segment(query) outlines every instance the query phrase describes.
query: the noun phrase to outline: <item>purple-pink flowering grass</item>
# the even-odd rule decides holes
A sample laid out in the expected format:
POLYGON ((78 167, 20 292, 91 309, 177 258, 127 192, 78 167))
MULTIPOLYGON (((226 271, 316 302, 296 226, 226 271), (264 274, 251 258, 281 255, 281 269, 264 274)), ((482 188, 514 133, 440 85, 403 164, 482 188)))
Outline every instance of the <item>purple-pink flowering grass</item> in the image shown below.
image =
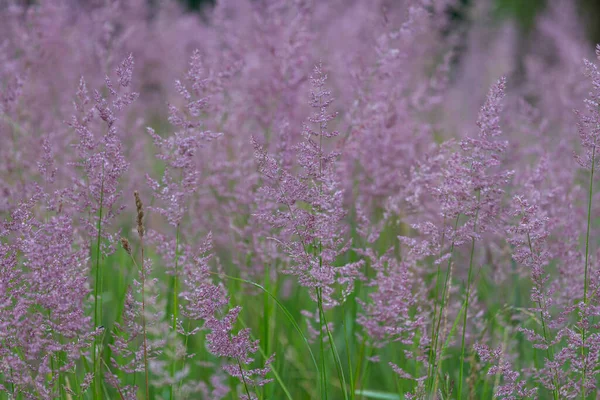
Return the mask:
POLYGON ((600 74, 600 52, 583 39, 574 8, 569 0, 552 2, 526 38, 509 21, 493 20, 490 0, 466 9, 472 19, 467 25, 451 17, 461 6, 457 0, 293 0, 221 0, 197 14, 186 14, 176 2, 55 0, 25 3, 17 0, 0 3, 0 399, 462 399, 597 398, 600 379, 600 249, 597 198, 600 74))

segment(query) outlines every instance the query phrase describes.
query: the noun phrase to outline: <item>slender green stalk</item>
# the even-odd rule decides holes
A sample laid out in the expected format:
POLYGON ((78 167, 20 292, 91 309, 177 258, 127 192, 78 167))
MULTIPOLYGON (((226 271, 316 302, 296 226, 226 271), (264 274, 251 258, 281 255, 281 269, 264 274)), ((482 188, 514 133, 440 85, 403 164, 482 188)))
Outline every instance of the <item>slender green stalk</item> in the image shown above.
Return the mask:
MULTIPOLYGON (((118 384, 116 387, 116 389, 117 391, 121 400, 125 400, 124 394, 123 394, 122 390, 118 384)), ((101 360, 106 369, 110 372, 110 368, 103 359, 101 360)))
POLYGON ((468 275, 466 294, 465 305, 465 310, 463 318, 463 325, 461 343, 461 353, 460 362, 459 379, 459 383, 457 397, 460 400, 462 397, 463 380, 464 372, 465 344, 466 330, 468 311, 469 301, 471 286, 472 269, 474 249, 475 240, 473 237, 472 242, 470 260, 468 275))
POLYGON ((249 391, 247 383, 242 366, 240 361, 239 358, 236 358, 240 373, 240 375, 242 378, 243 383, 246 394, 248 396, 248 400, 252 398, 249 391))
MULTIPOLYGON (((190 335, 185 335, 185 337, 183 347, 187 352, 188 349, 188 344, 190 335)), ((189 333, 190 329, 191 321, 188 320, 187 329, 186 329, 189 333)), ((181 364, 183 368, 185 365, 185 358, 181 360, 181 364)), ((183 385, 183 380, 180 380, 178 388, 181 389, 182 383, 183 385)))
MULTIPOLYGON (((266 349, 267 353, 269 352, 269 345, 270 317, 269 297, 266 291, 263 295, 263 328, 262 326, 263 333, 263 338, 262 342, 266 349)), ((264 285, 267 289, 269 284, 268 272, 265 268, 264 281, 264 285)))
MULTIPOLYGON (((143 233, 143 229, 140 234, 141 250, 141 264, 138 264, 133 254, 129 253, 132 260, 137 269, 140 271, 142 306, 141 318, 142 322, 143 350, 143 354, 145 385, 145 398, 149 400, 149 378, 147 342, 146 316, 145 307, 145 292, 146 288, 145 283, 146 277, 144 267, 144 254, 143 233)), ((135 379, 137 374, 133 374, 135 385, 135 379)))
POLYGON ((145 307, 145 289, 146 291, 145 282, 144 257, 143 239, 141 239, 142 243, 141 250, 141 274, 142 314, 142 325, 143 341, 144 363, 145 384, 145 388, 146 392, 145 395, 146 399, 149 399, 149 374, 148 363, 147 340, 146 318, 145 307))
MULTIPOLYGON (((543 336, 547 346, 546 352, 547 356, 550 361, 554 360, 553 348, 549 344, 549 335, 548 335, 546 323, 543 311, 545 308, 541 300, 538 300, 538 305, 540 309, 540 317, 542 325, 543 331, 543 336)), ((553 379, 554 388, 553 391, 553 396, 555 400, 559 399, 558 373, 555 369, 555 373, 553 379)), ((528 231, 527 235, 528 243, 532 260, 534 259, 534 253, 533 246, 531 240, 530 234, 528 231)))
MULTIPOLYGON (((329 342, 330 342, 331 350, 334 360, 337 374, 341 384, 344 395, 344 399, 348 399, 348 394, 347 385, 344 374, 340 356, 337 350, 333 336, 329 328, 322 304, 322 298, 319 304, 320 304, 320 313, 323 320, 323 324, 327 333, 329 342)), ((321 296, 323 292, 319 292, 319 296, 321 296)))
MULTIPOLYGON (((320 327, 319 332, 320 348, 322 367, 322 384, 324 389, 325 399, 327 399, 327 380, 325 364, 325 356, 323 340, 323 325, 328 326, 324 321, 324 316, 321 293, 321 288, 317 288, 318 305, 319 313, 319 321, 320 327)), ((319 179, 322 174, 322 153, 323 131, 322 125, 320 125, 319 144, 319 179)), ((322 259, 321 255, 322 247, 322 243, 319 242, 319 268, 322 268, 322 259)), ((320 181, 319 184, 319 194, 322 194, 322 186, 320 181)), ((321 108, 321 98, 319 98, 319 108, 321 108)))
MULTIPOLYGON (((591 215, 593 192, 593 181, 595 165, 595 153, 596 149, 594 140, 592 152, 592 160, 589 185, 588 198, 587 227, 586 232, 585 255, 584 282, 584 305, 587 306, 588 299, 587 295, 588 287, 588 276, 589 254, 589 240, 591 225, 591 215)), ((582 334, 581 355, 584 363, 582 372, 581 395, 582 400, 586 399, 585 390, 586 378, 587 370, 587 366, 585 350, 586 330, 584 326, 582 326, 582 334)))
MULTIPOLYGON (((271 328, 274 328, 276 324, 276 321, 271 321, 271 307, 269 295, 265 291, 263 294, 263 313, 262 336, 262 342, 267 354, 271 354, 271 339, 270 341, 271 328)), ((264 280, 264 286, 269 289, 270 282, 270 278, 268 268, 265 268, 263 280, 264 280)), ((266 387, 263 385, 262 390, 263 397, 266 397, 266 387)), ((273 314, 273 319, 275 319, 275 314, 273 314)))
MULTIPOLYGON (((428 360, 428 377, 431 376, 433 365, 434 349, 433 344, 435 341, 435 330, 433 329, 437 316, 437 311, 440 285, 441 277, 441 263, 438 263, 437 267, 436 282, 434 296, 434 311, 432 321, 432 325, 430 345, 428 360)), ((446 217, 445 215, 443 221, 442 236, 439 259, 441 258, 444 245, 445 237, 446 217)))
MULTIPOLYGON (((459 383, 457 397, 459 400, 462 398, 462 394, 464 370, 465 346, 465 341, 468 311, 470 296, 472 272, 473 268, 473 263, 475 244, 475 236, 473 236, 472 241, 468 274, 464 316, 462 333, 461 346, 460 373, 459 371, 459 383)), ((473 228, 473 234, 475 235, 477 228, 479 209, 479 207, 476 212, 473 228)), ((480 199, 480 191, 477 192, 477 202, 479 205, 480 199)))
MULTIPOLYGON (((180 224, 177 224, 176 231, 175 258, 174 268, 172 280, 172 328, 173 332, 177 332, 177 326, 179 306, 179 298, 178 294, 179 284, 179 275, 178 266, 179 252, 180 228, 180 224)), ((174 359, 171 364, 171 368, 170 372, 171 378, 174 378, 176 371, 176 364, 178 360, 174 359)), ((170 384, 169 394, 170 400, 174 400, 174 383, 170 384)))
MULTIPOLYGON (((436 384, 437 368, 437 361, 438 359, 437 352, 439 341, 441 323, 446 303, 446 299, 448 291, 448 285, 450 280, 451 266, 455 245, 454 239, 452 240, 450 248, 450 255, 448 260, 444 285, 442 293, 441 303, 437 321, 434 318, 432 325, 432 334, 435 338, 430 347, 430 358, 429 363, 430 371, 428 371, 430 389, 430 393, 433 392, 436 384)), ((458 226, 460 215, 459 213, 456 218, 454 226, 454 231, 456 231, 458 226)), ((436 295, 436 305, 437 303, 437 293, 436 295)))
POLYGON ((591 215, 593 192, 593 181, 595 165, 595 146, 594 144, 592 156, 592 161, 589 186, 588 200, 587 221, 586 239, 585 248, 585 260, 584 283, 584 303, 587 304, 588 278, 589 252, 589 240, 591 225, 591 215))
MULTIPOLYGON (((54 375, 56 375, 56 371, 54 363, 54 357, 50 357, 50 363, 51 371, 50 375, 51 379, 54 379, 54 375)), ((55 379, 55 381, 54 385, 58 387, 54 390, 58 389, 59 393, 60 391, 60 383, 58 379, 55 379)))
POLYGON ((145 298, 146 285, 145 287, 146 273, 144 265, 144 236, 145 232, 144 223, 144 215, 143 204, 137 191, 135 191, 134 194, 137 213, 137 229, 140 240, 141 262, 140 272, 141 284, 142 310, 141 316, 142 320, 143 350, 144 371, 145 383, 145 398, 149 400, 150 396, 149 385, 148 350, 147 339, 146 314, 145 309, 146 305, 145 298))
MULTIPOLYGON (((367 338, 366 335, 363 338, 362 342, 359 349, 358 358, 354 374, 357 377, 354 381, 354 386, 352 386, 352 392, 356 392, 358 389, 357 385, 360 381, 362 370, 362 366, 365 353, 366 343, 367 338)), ((362 389, 362 387, 359 388, 362 389)))
POLYGON ((213 271, 209 271, 210 274, 217 275, 222 278, 249 284, 260 289, 271 297, 290 322, 294 328, 302 338, 304 342, 311 357, 312 362, 315 367, 317 374, 320 374, 319 368, 317 363, 316 358, 312 350, 309 342, 305 335, 303 334, 302 330, 292 315, 289 311, 274 295, 261 285, 257 283, 248 280, 214 272, 213 271))
POLYGON ((354 382, 354 378, 352 370, 352 364, 353 366, 350 348, 348 339, 347 326, 345 318, 346 318, 346 314, 345 303, 342 307, 343 312, 341 313, 344 315, 343 328, 344 337, 346 350, 348 366, 349 376, 349 383, 351 390, 350 394, 350 398, 353 400, 355 399, 355 392, 354 388, 355 386, 354 382))
MULTIPOLYGON (((362 374, 360 386, 362 388, 364 388, 368 375, 370 371, 370 368, 369 368, 371 364, 368 361, 365 365, 364 371, 362 374)), ((368 360, 372 357, 374 352, 374 348, 370 346, 368 360)), ((359 400, 364 400, 364 395, 365 397, 364 389, 359 400)))
MULTIPOLYGON (((61 384, 60 378, 61 374, 57 372, 55 365, 55 357, 51 355, 50 360, 50 369, 51 367, 50 378, 52 380, 54 380, 54 385, 56 386, 55 390, 56 390, 60 393, 62 392, 60 384, 61 384), (57 373, 59 377, 59 379, 54 379, 54 377, 57 373)), ((51 319, 51 311, 47 310, 48 318, 49 322, 51 319)), ((54 337, 54 332, 52 332, 52 333, 54 337)), ((56 340, 56 337, 52 339, 56 340)))
MULTIPOLYGON (((451 283, 452 265, 449 261, 442 296, 442 305, 437 323, 435 349, 436 353, 434 359, 435 364, 433 370, 433 380, 431 393, 437 393, 437 388, 439 375, 443 362, 443 348, 440 352, 439 357, 437 354, 439 344, 442 319, 448 317, 444 315, 444 308, 449 300, 451 283)), ((453 253, 454 249, 454 243, 450 252, 453 253)), ((447 338, 447 341, 452 334, 451 332, 447 338)))
POLYGON ((319 334, 320 350, 321 372, 321 397, 327 400, 327 379, 325 357, 324 345, 323 334, 323 325, 324 317, 322 305, 322 301, 320 292, 320 288, 317 288, 318 305, 319 315, 319 334))
MULTIPOLYGON (((96 249, 96 257, 94 299, 94 327, 97 328, 102 319, 101 312, 102 314, 102 285, 103 277, 100 271, 100 259, 101 233, 103 213, 104 178, 104 162, 102 165, 102 172, 99 209, 98 214, 96 249)), ((98 350, 97 335, 94 338, 94 348, 92 352, 92 361, 94 373, 94 377, 92 383, 92 390, 94 399, 98 398, 98 382, 102 380, 101 373, 101 369, 96 355, 98 350)))
MULTIPOLYGON (((461 317, 465 309, 466 302, 464 300, 461 308, 455 318, 449 333, 444 343, 440 349, 440 353, 439 360, 443 359, 444 355, 446 352, 450 344, 450 340, 454 335, 461 317)), ((436 365, 434 373, 436 377, 434 389, 431 393, 437 393, 437 384, 438 380, 437 378, 440 372, 441 362, 436 365)))
MULTIPOLYGON (((348 399, 347 386, 340 358, 336 348, 335 343, 327 322, 323 305, 322 288, 318 287, 317 289, 317 303, 319 311, 320 336, 321 344, 321 350, 323 351, 323 327, 327 333, 327 334, 337 372, 345 399, 348 399)), ((320 241, 318 247, 319 266, 322 267, 322 258, 321 254, 322 250, 322 244, 320 241)), ((325 356, 323 352, 322 357, 322 362, 325 363, 325 356)), ((326 385, 326 375, 324 375, 325 380, 324 382, 326 385)), ((323 372, 325 373, 325 368, 323 368, 323 372)))
MULTIPOLYGON (((504 332, 502 346, 501 350, 502 352, 502 356, 500 357, 504 357, 505 352, 508 345, 509 337, 509 329, 504 329, 504 332)), ((496 388, 500 385, 500 381, 502 376, 502 374, 500 370, 499 369, 497 373, 496 371, 494 382, 492 388, 492 393, 496 393, 496 388)), ((494 396, 494 400, 496 398, 495 394, 494 396)))
MULTIPOLYGON (((270 368, 273 373, 275 379, 279 384, 281 388, 285 394, 288 400, 293 400, 292 395, 274 366, 271 363, 270 368)), ((268 358, 267 354, 263 348, 259 344, 258 349, 263 358, 266 359, 268 358)), ((242 319, 238 319, 243 328, 245 329, 248 327, 242 319)), ((266 398, 264 394, 263 393, 263 398, 266 398)))

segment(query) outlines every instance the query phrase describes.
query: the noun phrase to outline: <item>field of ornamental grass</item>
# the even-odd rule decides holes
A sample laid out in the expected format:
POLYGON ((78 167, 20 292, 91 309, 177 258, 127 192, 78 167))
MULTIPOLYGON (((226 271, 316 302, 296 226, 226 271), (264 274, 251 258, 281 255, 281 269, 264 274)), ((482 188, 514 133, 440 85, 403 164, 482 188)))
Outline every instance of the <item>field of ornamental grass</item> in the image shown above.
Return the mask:
POLYGON ((387 400, 416 399, 600 399, 600 134, 600 49, 588 42, 573 0, 550 0, 528 30, 497 14, 492 0, 220 0, 196 13, 185 12, 176 1, 116 0, 0 1, 0 399, 123 399, 387 400))

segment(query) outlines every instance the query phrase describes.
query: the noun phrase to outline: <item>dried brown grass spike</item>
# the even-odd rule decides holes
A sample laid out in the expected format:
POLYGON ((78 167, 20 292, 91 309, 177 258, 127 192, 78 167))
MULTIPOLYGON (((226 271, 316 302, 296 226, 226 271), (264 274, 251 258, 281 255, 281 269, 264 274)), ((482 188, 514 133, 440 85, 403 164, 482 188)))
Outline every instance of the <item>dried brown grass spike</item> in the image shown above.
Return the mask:
POLYGON ((144 234, 143 217, 144 217, 143 204, 137 191, 134 191, 134 194, 137 212, 137 228, 140 238, 143 238, 144 234))
POLYGON ((127 253, 131 255, 131 248, 128 239, 121 237, 121 243, 123 248, 127 253))

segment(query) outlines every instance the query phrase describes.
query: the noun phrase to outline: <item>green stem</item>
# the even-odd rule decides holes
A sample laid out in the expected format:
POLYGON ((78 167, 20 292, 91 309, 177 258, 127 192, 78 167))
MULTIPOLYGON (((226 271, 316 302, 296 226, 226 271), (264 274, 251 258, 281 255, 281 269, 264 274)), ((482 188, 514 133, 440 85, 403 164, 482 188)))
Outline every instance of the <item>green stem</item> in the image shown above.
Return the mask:
MULTIPOLYGON (((372 357, 374 353, 374 347, 370 347, 368 353, 367 361, 365 364, 364 372, 362 373, 360 385, 361 388, 364 388, 370 372, 370 368, 369 368, 371 364, 369 361, 372 357)), ((360 400, 364 400, 365 394, 364 390, 362 390, 360 400)))
POLYGON ((307 348, 309 354, 317 372, 320 375, 318 364, 316 358, 306 337, 302 332, 302 330, 288 309, 270 292, 261 285, 257 283, 248 280, 214 272, 209 270, 208 274, 216 275, 223 278, 248 284, 258 288, 269 295, 286 317, 301 337, 307 348))
POLYGON ((357 388, 356 384, 360 381, 362 370, 362 365, 364 357, 365 350, 367 337, 368 336, 364 335, 361 345, 359 349, 358 358, 354 375, 357 377, 354 381, 354 386, 352 386, 352 392, 356 392, 358 388, 357 388))
POLYGON ((142 315, 142 323, 143 343, 144 363, 145 385, 145 389, 146 391, 145 396, 147 400, 150 398, 149 385, 149 377, 147 343, 146 316, 145 309, 145 289, 146 291, 145 282, 144 255, 143 238, 140 238, 141 242, 141 275, 142 315))
POLYGON ((349 374, 349 383, 351 390, 350 394, 350 398, 353 400, 355 399, 354 385, 354 378, 352 370, 352 360, 350 348, 348 339, 346 321, 346 315, 345 302, 342 307, 342 314, 344 315, 343 328, 347 358, 349 374))
POLYGON ((333 336, 329 328, 322 304, 323 304, 321 300, 320 305, 321 315, 323 319, 323 323, 328 336, 328 339, 331 347, 331 351, 334 359, 337 374, 340 381, 344 395, 344 399, 348 399, 347 385, 340 356, 337 350, 333 336))
MULTIPOLYGON (((96 256, 95 281, 94 296, 94 327, 97 328, 102 319, 102 299, 100 298, 102 295, 102 276, 100 273, 100 259, 101 233, 103 213, 104 178, 104 162, 102 165, 102 172, 100 198, 97 227, 96 256)), ((97 341, 97 335, 94 338, 94 348, 92 354, 92 360, 94 372, 94 377, 92 383, 92 388, 94 399, 98 398, 98 382, 102 380, 101 373, 101 369, 96 357, 98 344, 97 341)))
MULTIPOLYGON (((180 230, 180 224, 177 224, 176 231, 175 257, 175 261, 172 282, 173 291, 172 296, 172 329, 175 334, 177 331, 177 324, 179 307, 178 298, 179 277, 178 266, 179 250, 180 230)), ((177 360, 175 358, 171 364, 171 368, 170 372, 171 378, 175 378, 177 360)), ((170 400, 174 400, 174 381, 170 386, 169 394, 170 400)))
POLYGON ((248 397, 248 399, 251 399, 252 397, 250 394, 247 383, 242 366, 240 361, 239 358, 236 358, 237 362, 239 368, 243 383, 246 394, 248 397))
POLYGON ((463 381, 464 371, 465 345, 466 329, 468 313, 469 298, 471 286, 472 268, 475 239, 473 237, 472 242, 470 260, 468 275, 466 296, 465 303, 465 308, 463 318, 463 325, 461 343, 461 355, 460 362, 459 383, 457 399, 461 400, 462 396, 463 381))
MULTIPOLYGON (((552 361, 554 358, 552 346, 549 345, 549 335, 547 331, 546 323, 543 311, 545 308, 545 303, 543 304, 541 300, 538 300, 538 305, 540 309, 540 315, 543 331, 543 336, 547 346, 546 353, 549 361, 552 361)), ((556 370, 553 379, 554 386, 553 392, 553 396, 555 400, 559 400, 558 374, 556 370)), ((534 253, 533 246, 531 240, 530 234, 528 231, 527 235, 528 243, 532 260, 535 262, 534 257, 534 253)))
MULTIPOLYGON (((136 202, 137 214, 137 229, 140 242, 141 261, 139 267, 133 254, 129 253, 132 260, 137 269, 140 271, 141 291, 141 310, 142 332, 142 346, 143 354, 144 372, 145 396, 146 400, 149 400, 150 396, 149 385, 148 350, 147 337, 146 304, 146 284, 146 271, 144 266, 145 262, 144 249, 144 243, 143 206, 137 191, 134 194, 136 202)), ((134 373, 134 380, 136 375, 134 373)))
POLYGON ((588 201, 587 229, 586 232, 585 257, 584 286, 584 303, 587 304, 588 278, 589 244, 589 240, 591 224, 591 214, 593 191, 593 180, 595 164, 595 144, 593 149, 589 188, 588 201))
MULTIPOLYGON (((465 309, 463 321, 463 326, 461 344, 461 356, 459 378, 459 383, 457 399, 461 400, 462 396, 464 369, 465 347, 466 326, 467 326, 468 311, 470 295, 472 274, 475 243, 475 236, 473 236, 472 241, 470 259, 468 275, 466 296, 465 305, 465 309)), ((477 202, 478 206, 475 217, 473 228, 473 235, 476 235, 480 198, 480 189, 477 194, 477 202)))
MULTIPOLYGON (((595 140, 594 142, 592 156, 592 162, 591 166, 589 187, 588 200, 587 231, 586 229, 585 259, 584 280, 584 305, 587 305, 588 299, 587 295, 588 287, 588 276, 589 254, 589 240, 591 224, 591 215, 593 192, 593 181, 595 165, 595 140)), ((581 354, 584 365, 582 372, 581 395, 582 400, 585 400, 585 388, 587 368, 585 349, 586 331, 585 326, 582 325, 582 337, 581 354)))
MULTIPOLYGON (((270 346, 271 344, 270 337, 271 327, 275 327, 276 323, 275 315, 273 315, 275 320, 271 325, 271 308, 269 295, 265 291, 263 294, 263 307, 262 342, 267 354, 271 354, 271 350, 270 346)), ((265 268, 264 275, 264 286, 269 289, 270 281, 268 268, 265 268)), ((262 389, 263 398, 265 398, 267 394, 266 391, 266 386, 263 386, 262 389)))
MULTIPOLYGON (((115 387, 118 393, 121 400, 125 400, 124 394, 123 394, 122 390, 118 384, 116 387, 115 387)), ((109 373, 111 372, 109 367, 103 359, 102 362, 109 373)))
MULTIPOLYGON (((433 358, 435 354, 433 345, 435 341, 435 329, 433 329, 437 316, 437 311, 440 286, 441 276, 441 262, 439 262, 437 266, 436 282, 434 296, 434 310, 432 322, 431 338, 430 342, 430 346, 428 358, 428 377, 432 377, 433 365, 433 358)), ((438 258, 442 257, 443 248, 444 246, 445 236, 446 216, 444 216, 442 232, 442 237, 440 249, 440 254, 438 258)))
POLYGON ((321 397, 327 400, 327 379, 326 370, 325 355, 323 335, 323 324, 324 318, 322 305, 322 301, 320 292, 320 288, 316 288, 318 301, 319 319, 319 333, 320 349, 321 371, 321 397))
MULTIPOLYGON (((454 240, 452 240, 450 250, 450 256, 448 260, 446 275, 443 289, 440 308, 437 321, 433 321, 434 326, 433 330, 435 334, 435 339, 432 345, 433 350, 432 359, 430 362, 431 369, 430 384, 430 391, 431 393, 435 392, 436 387, 438 369, 439 369, 437 352, 439 341, 441 321, 442 321, 444 311, 446 304, 446 300, 448 289, 448 285, 450 280, 451 266, 455 244, 454 240)), ((456 218, 454 226, 454 232, 456 232, 458 226, 460 215, 459 213, 456 218)))

